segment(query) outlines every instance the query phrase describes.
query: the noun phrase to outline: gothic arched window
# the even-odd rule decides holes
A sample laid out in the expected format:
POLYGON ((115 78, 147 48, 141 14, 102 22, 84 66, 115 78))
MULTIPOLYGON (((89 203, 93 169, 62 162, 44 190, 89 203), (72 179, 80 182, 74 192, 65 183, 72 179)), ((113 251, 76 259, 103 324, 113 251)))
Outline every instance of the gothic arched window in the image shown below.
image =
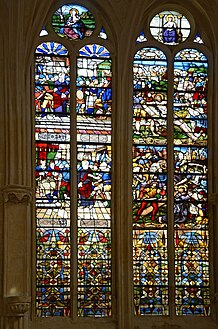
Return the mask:
POLYGON ((96 22, 91 12, 82 5, 67 4, 57 9, 53 15, 49 34, 45 27, 40 34, 47 39, 36 48, 35 57, 36 163, 36 209, 37 231, 36 276, 37 280, 36 299, 36 312, 39 317, 56 316, 71 316, 72 311, 79 316, 107 317, 111 315, 111 175, 112 160, 111 137, 112 91, 112 61, 106 43, 107 36, 104 29, 96 28, 96 22), (72 303, 73 295, 77 297, 77 303, 72 303))
POLYGON ((175 11, 165 10, 155 15, 150 22, 150 33, 141 32, 137 40, 137 51, 134 57, 133 71, 134 81, 133 114, 133 265, 134 287, 134 303, 136 315, 168 315, 174 313, 178 315, 197 315, 206 316, 210 315, 209 243, 208 216, 208 136, 207 132, 208 120, 208 62, 202 40, 199 35, 185 43, 191 31, 189 22, 184 15, 175 11), (174 296, 174 301, 169 295, 174 296))
POLYGON ((208 161, 211 151, 211 136, 206 132, 210 115, 208 109, 208 77, 209 53, 191 14, 175 9, 158 11, 152 16, 144 17, 146 23, 136 39, 136 45, 124 56, 124 43, 116 48, 108 36, 111 32, 95 6, 80 5, 78 0, 78 4, 67 4, 57 8, 40 34, 40 42, 35 51, 35 129, 36 151, 36 227, 37 234, 36 271, 36 317, 71 318, 78 320, 89 316, 86 325, 94 322, 89 318, 102 318, 105 328, 124 327, 141 329, 144 325, 146 315, 153 320, 145 325, 156 329, 154 321, 174 320, 186 315, 209 318, 211 314, 211 269, 209 265, 209 229, 208 190, 213 188, 209 179, 212 175, 208 161), (128 80, 124 78, 128 70, 131 81, 131 88, 128 80), (127 104, 133 105, 131 114, 127 110, 127 104), (114 89, 112 110, 112 71, 114 89), (111 55, 115 47, 116 57, 111 55), (132 65, 130 53, 134 53, 132 65), (127 102, 128 92, 132 95, 127 102))

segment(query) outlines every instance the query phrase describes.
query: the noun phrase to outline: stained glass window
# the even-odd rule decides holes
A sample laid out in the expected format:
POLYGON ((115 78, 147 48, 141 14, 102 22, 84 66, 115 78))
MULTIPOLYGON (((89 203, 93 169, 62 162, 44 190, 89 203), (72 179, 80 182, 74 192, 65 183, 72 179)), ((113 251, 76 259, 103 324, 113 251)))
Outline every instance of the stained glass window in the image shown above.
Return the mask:
MULTIPOLYGON (((36 268, 36 312, 38 317, 69 316, 103 318, 112 316, 112 229, 111 189, 112 183, 112 64, 111 54, 107 47, 108 36, 102 22, 96 23, 93 14, 86 8, 77 4, 67 4, 57 9, 53 15, 49 26, 44 26, 39 36, 55 37, 56 42, 43 42, 37 47, 35 55, 35 96, 36 184, 36 233, 37 237, 36 268), (97 45, 94 40, 100 40, 97 45)), ((136 51, 133 62, 132 155, 133 275, 134 313, 137 317, 147 315, 152 316, 187 315, 210 316, 210 305, 208 203, 208 168, 207 103, 208 61, 202 51, 204 43, 199 33, 192 34, 190 23, 184 15, 174 10, 165 10, 154 16, 150 23, 150 29, 142 30, 136 39, 136 51), (190 43, 187 49, 186 39, 190 43)), ((123 236, 122 228, 118 233, 123 236)))
MULTIPOLYGON (((168 315, 174 311, 169 298, 169 286, 174 296, 175 310, 175 315, 195 315, 206 316, 210 315, 209 242, 208 217, 208 120, 207 116, 208 68, 208 62, 206 57, 200 50, 193 48, 185 48, 177 53, 171 61, 164 54, 161 49, 149 47, 138 50, 134 56, 133 69, 133 207, 133 267, 134 289, 134 303, 136 315, 168 315)), ((188 37, 190 30, 190 24, 182 14, 166 11, 155 16, 151 21, 150 27, 152 36, 162 43, 170 46, 175 45, 183 41, 188 37), (164 20, 173 23, 169 31, 165 34, 164 20), (178 31, 182 32, 182 37, 180 41, 175 37, 178 31), (170 21, 169 16, 174 16, 170 21)), ((202 44, 203 41, 198 33, 193 42, 202 44)))
MULTIPOLYGON (((71 52, 60 42, 42 42, 37 48, 35 54, 35 127, 36 153, 36 201, 37 235, 36 272, 37 280, 36 303, 36 312, 38 317, 59 316, 70 316, 74 313, 81 317, 106 317, 111 316, 112 304, 111 297, 112 293, 111 256, 111 187, 112 143, 111 139, 112 127, 111 123, 112 107, 112 62, 109 51, 103 45, 93 44, 85 44, 78 52, 78 56, 71 52), (72 298, 77 295, 77 302, 72 303, 72 298)), ((95 21, 91 12, 84 7, 74 4, 67 4, 56 10, 52 17, 53 31, 49 35, 56 34, 59 37, 70 39, 72 44, 90 36, 95 29, 95 21)), ((103 27, 99 31, 99 38, 106 40, 108 35, 103 27)), ((40 36, 48 35, 44 26, 40 36)))
POLYGON ((110 52, 104 47, 96 44, 87 45, 80 49, 77 61, 77 73, 74 110, 77 115, 77 161, 72 167, 77 168, 77 189, 71 187, 71 146, 70 104, 70 60, 67 49, 63 45, 53 42, 45 42, 36 48, 35 67, 36 151, 36 206, 37 228, 37 302, 36 306, 38 316, 70 316, 71 284, 71 272, 78 277, 78 316, 88 316, 103 317, 111 315, 111 175, 112 153, 111 146, 112 76, 110 52), (78 228, 78 238, 77 245, 73 244, 77 251, 78 269, 72 267, 70 262, 71 248, 70 233, 72 225, 78 228), (72 198, 77 198, 77 225, 73 225, 71 202, 72 198))

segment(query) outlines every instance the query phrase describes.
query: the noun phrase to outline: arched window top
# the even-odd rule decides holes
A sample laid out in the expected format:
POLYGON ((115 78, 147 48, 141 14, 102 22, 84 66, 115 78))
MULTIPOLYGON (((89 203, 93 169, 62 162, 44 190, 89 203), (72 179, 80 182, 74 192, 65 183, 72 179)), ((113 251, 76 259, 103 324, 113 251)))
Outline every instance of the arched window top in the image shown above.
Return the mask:
POLYGON ((205 55, 203 53, 196 49, 188 49, 186 48, 177 53, 175 57, 175 60, 190 61, 207 61, 207 59, 205 55))
POLYGON ((155 60, 153 59, 160 60, 166 60, 166 55, 160 50, 156 48, 148 47, 150 48, 143 48, 136 52, 134 59, 148 60, 150 59, 155 60))
POLYGON ((170 52, 173 52, 176 46, 180 49, 187 46, 183 45, 187 42, 198 44, 201 46, 206 45, 210 50, 213 45, 213 33, 211 23, 206 15, 198 8, 194 6, 178 5, 178 4, 167 6, 166 5, 160 6, 158 4, 152 6, 152 10, 148 10, 145 4, 143 17, 139 11, 138 13, 139 17, 142 17, 138 24, 137 32, 134 35, 136 45, 143 42, 153 43, 152 45, 157 42, 163 45, 163 47, 167 46, 170 52), (146 39, 142 38, 145 34, 146 39), (171 24, 171 27, 167 26, 171 24))
POLYGON ((79 55, 82 57, 102 58, 109 58, 110 56, 110 52, 103 46, 95 44, 88 44, 90 45, 86 45, 79 50, 79 55))
POLYGON ((43 42, 37 47, 35 52, 36 54, 51 55, 55 55, 59 56, 68 55, 68 51, 66 48, 66 47, 59 43, 55 42, 43 42))
MULTIPOLYGON (((84 54, 79 56, 90 57, 110 57, 110 53, 105 47, 104 51, 102 46, 107 46, 109 41, 113 43, 113 37, 111 37, 111 30, 106 17, 93 6, 92 7, 92 13, 89 8, 79 4, 79 0, 77 4, 65 4, 58 8, 52 11, 50 17, 47 22, 43 24, 42 28, 39 34, 40 40, 45 40, 45 42, 55 41, 64 45, 70 54, 78 51, 82 46, 83 48, 84 54), (92 48, 90 52, 84 47, 92 44, 92 48), (94 44, 98 44, 98 39, 101 46, 95 47, 94 44)), ((110 44, 110 50, 114 49, 113 48, 112 44, 110 44)), ((46 48, 43 52, 48 51, 46 48)), ((42 53, 41 49, 39 53, 42 53)))
MULTIPOLYGON (((135 54, 133 64, 133 106, 132 121, 133 145, 132 186, 133 196, 132 200, 133 230, 133 267, 135 315, 139 316, 148 315, 167 315, 171 313, 176 315, 209 316, 211 312, 211 303, 210 296, 212 285, 210 278, 210 260, 208 244, 210 237, 208 226, 208 222, 212 223, 212 216, 210 212, 208 218, 208 188, 210 188, 208 176, 211 169, 208 160, 209 147, 208 142, 208 59, 203 52, 207 53, 195 22, 185 10, 190 21, 176 7, 171 10, 160 11, 150 19, 146 17, 147 23, 144 27, 147 39, 135 54), (173 303, 168 299, 170 288, 175 297, 173 303), (169 250, 174 250, 174 258, 169 256, 169 250)), ((139 44, 138 35, 135 42, 139 44)))

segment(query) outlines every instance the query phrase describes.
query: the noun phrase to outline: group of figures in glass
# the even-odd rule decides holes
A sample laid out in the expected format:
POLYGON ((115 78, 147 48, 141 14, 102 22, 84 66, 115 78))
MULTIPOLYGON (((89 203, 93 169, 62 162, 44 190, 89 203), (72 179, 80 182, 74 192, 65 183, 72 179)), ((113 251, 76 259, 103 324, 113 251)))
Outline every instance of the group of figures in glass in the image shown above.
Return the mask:
MULTIPOLYGON (((69 316, 71 312, 71 277, 77 273, 78 316, 106 317, 111 315, 112 305, 111 262, 111 178, 112 158, 111 135, 112 95, 112 63, 109 51, 100 44, 87 44, 80 49, 76 62, 76 73, 75 96, 71 94, 70 54, 62 44, 50 41, 41 43, 37 48, 35 59, 36 163, 37 271, 36 307, 38 316, 69 316), (72 226, 77 232, 77 269, 72 266, 72 241, 72 226), (76 134, 71 127, 71 113, 76 112, 76 134), (71 150, 71 140, 76 141, 77 156, 74 160, 71 150), (73 210, 73 199, 77 194, 77 212, 73 210)), ((134 303, 136 315, 169 315, 169 289, 168 228, 169 224, 168 207, 169 197, 167 187, 168 181, 169 131, 173 131, 174 148, 170 155, 174 160, 174 196, 175 300, 177 314, 209 315, 209 281, 207 175, 207 58, 197 49, 184 49, 175 56, 174 63, 173 126, 168 130, 168 91, 167 58, 161 49, 143 46, 135 55, 133 67, 133 240, 134 303)), ((52 18, 53 29, 58 36, 78 41, 91 36, 95 29, 95 21, 91 12, 79 5, 64 5, 55 12, 52 18)), ((163 11, 152 19, 150 25, 151 36, 164 44, 175 45, 184 41, 190 34, 190 24, 184 16, 174 11, 163 11)), ((143 32, 137 42, 147 42, 143 32)))

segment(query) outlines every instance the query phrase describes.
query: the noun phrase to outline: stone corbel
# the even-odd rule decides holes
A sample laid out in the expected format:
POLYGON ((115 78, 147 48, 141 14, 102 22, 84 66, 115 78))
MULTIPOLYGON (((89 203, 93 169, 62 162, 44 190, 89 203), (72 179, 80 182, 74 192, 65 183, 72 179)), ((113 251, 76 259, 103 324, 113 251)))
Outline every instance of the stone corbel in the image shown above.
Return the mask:
POLYGON ((15 296, 11 297, 5 298, 7 306, 7 312, 9 316, 18 317, 24 317, 25 313, 26 313, 29 311, 31 304, 31 297, 24 297, 15 296))
POLYGON ((28 204, 32 203, 32 201, 33 189, 28 187, 21 186, 15 185, 9 185, 11 186, 7 186, 2 189, 4 203, 8 203, 9 202, 15 204, 28 204))

